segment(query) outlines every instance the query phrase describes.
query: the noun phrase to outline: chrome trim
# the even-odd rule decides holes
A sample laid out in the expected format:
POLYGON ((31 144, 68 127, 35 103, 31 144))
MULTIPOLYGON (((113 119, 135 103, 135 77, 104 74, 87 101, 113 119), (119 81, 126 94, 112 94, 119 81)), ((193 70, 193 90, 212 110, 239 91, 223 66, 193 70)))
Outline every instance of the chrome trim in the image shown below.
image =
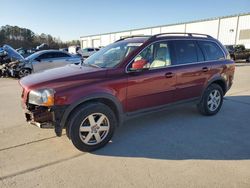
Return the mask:
MULTIPOLYGON (((207 39, 197 39, 191 38, 193 39, 184 38, 186 39, 164 39, 156 41, 153 42, 149 44, 141 50, 140 51, 140 52, 136 54, 130 62, 126 65, 125 69, 125 73, 129 73, 134 71, 128 71, 128 67, 134 60, 138 54, 139 54, 148 47, 153 44, 160 42, 164 42, 176 40, 187 40, 202 41, 206 41, 213 42, 222 50, 224 57, 224 59, 219 60, 203 61, 190 63, 186 64, 172 65, 165 67, 164 68, 174 67, 181 66, 185 66, 187 65, 198 64, 212 62, 226 60, 226 54, 220 45, 216 41, 207 39)), ((153 70, 163 69, 159 67, 160 68, 150 69, 153 70)))

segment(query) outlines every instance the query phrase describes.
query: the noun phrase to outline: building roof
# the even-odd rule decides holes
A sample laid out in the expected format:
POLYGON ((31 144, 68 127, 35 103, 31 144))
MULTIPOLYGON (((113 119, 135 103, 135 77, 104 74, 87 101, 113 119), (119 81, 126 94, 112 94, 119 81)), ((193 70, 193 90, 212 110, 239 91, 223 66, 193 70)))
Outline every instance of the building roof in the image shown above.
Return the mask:
POLYGON ((210 21, 220 19, 234 17, 241 16, 250 15, 250 12, 246 13, 244 13, 232 15, 219 17, 215 17, 206 19, 194 20, 196 21, 181 22, 172 24, 162 25, 154 26, 150 27, 138 28, 134 29, 126 30, 119 31, 106 33, 102 33, 91 35, 81 36, 80 38, 92 37, 95 36, 104 35, 115 34, 125 32, 130 32, 139 30, 148 29, 163 27, 171 26, 176 25, 188 24, 193 23, 208 21, 210 21))

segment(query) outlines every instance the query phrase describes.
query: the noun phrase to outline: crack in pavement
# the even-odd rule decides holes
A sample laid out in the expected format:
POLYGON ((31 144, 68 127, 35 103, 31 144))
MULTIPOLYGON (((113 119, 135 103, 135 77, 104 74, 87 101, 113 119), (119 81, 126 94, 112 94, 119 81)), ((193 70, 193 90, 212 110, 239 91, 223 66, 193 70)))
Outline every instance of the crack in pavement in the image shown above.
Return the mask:
MULTIPOLYGON (((53 137, 49 137, 33 141, 28 142, 21 144, 13 146, 12 146, 5 148, 0 149, 0 152, 3 151, 15 148, 24 146, 35 143, 40 142, 51 139, 56 138, 58 137, 56 136, 51 136, 53 137)), ((61 135, 63 136, 67 135, 65 134, 61 135)))
POLYGON ((15 173, 0 177, 0 181, 2 181, 6 179, 15 177, 16 176, 24 174, 37 170, 50 166, 58 164, 64 162, 69 161, 69 160, 77 158, 86 154, 89 154, 87 153, 81 153, 76 155, 75 155, 71 157, 62 159, 57 161, 51 162, 46 164, 31 168, 21 171, 15 173))

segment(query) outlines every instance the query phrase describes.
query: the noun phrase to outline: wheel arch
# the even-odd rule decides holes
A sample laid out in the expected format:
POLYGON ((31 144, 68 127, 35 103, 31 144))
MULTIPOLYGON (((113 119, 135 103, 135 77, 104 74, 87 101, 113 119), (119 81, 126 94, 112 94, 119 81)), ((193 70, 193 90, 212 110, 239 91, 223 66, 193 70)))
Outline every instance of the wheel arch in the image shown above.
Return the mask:
POLYGON ((215 77, 209 80, 204 88, 202 92, 202 94, 200 98, 201 101, 203 94, 204 96, 204 93, 208 87, 212 84, 214 84, 214 83, 219 85, 222 89, 223 90, 223 94, 225 95, 228 89, 227 86, 226 81, 223 77, 219 76, 215 77))
POLYGON ((208 86, 212 84, 217 84, 222 88, 224 96, 227 91, 227 87, 226 82, 225 80, 221 78, 222 79, 217 79, 211 82, 208 86))
POLYGON ((123 122, 123 118, 122 113, 123 115, 123 109, 121 104, 118 99, 114 96, 110 94, 102 93, 98 93, 100 94, 94 94, 90 96, 83 98, 70 105, 65 111, 62 118, 61 123, 60 121, 61 128, 63 128, 67 126, 67 122, 70 116, 79 108, 83 105, 86 104, 94 102, 99 102, 104 104, 111 108, 115 114, 116 117, 118 122, 118 125, 122 123, 123 122))
POLYGON ((29 70, 31 75, 32 73, 32 68, 28 67, 25 66, 25 67, 18 68, 20 69, 16 72, 18 73, 15 73, 15 76, 18 76, 20 79, 20 73, 19 75, 20 71, 25 70, 29 70))

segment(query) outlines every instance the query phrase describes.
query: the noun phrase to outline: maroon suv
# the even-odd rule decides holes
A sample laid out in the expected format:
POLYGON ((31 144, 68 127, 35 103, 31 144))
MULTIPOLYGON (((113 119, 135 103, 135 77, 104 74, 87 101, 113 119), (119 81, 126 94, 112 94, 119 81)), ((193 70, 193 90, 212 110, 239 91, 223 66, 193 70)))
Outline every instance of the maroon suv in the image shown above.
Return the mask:
POLYGON ((66 128, 66 133, 76 147, 82 151, 91 151, 100 148, 109 142, 115 130, 127 117, 165 107, 176 103, 194 101, 197 105, 199 111, 205 115, 215 115, 220 109, 223 101, 223 97, 232 84, 235 67, 228 52, 220 42, 208 35, 185 33, 168 33, 151 36, 133 36, 121 39, 99 51, 84 61, 81 66, 73 65, 52 69, 25 77, 20 82, 23 89, 22 96, 23 105, 27 121, 42 128, 54 128, 57 136, 61 136, 63 128, 66 128))

